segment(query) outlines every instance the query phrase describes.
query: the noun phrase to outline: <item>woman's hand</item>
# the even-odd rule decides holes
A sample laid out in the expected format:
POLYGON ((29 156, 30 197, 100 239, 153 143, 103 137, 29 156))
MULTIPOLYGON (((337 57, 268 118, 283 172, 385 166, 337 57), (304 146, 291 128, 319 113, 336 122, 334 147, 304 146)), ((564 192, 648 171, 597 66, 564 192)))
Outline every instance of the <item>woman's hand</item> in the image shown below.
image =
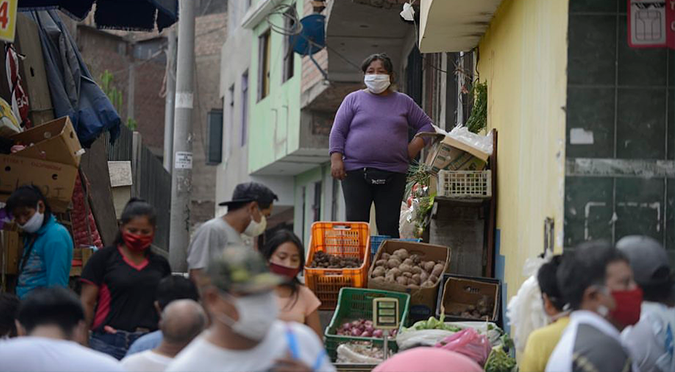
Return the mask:
POLYGON ((342 180, 346 178, 346 173, 344 169, 344 163, 342 158, 342 154, 338 153, 332 153, 331 156, 331 174, 334 179, 342 180))
POLYGON ((416 137, 418 138, 415 138, 409 143, 408 148, 408 156, 410 160, 416 158, 420 151, 424 148, 425 144, 424 140, 422 138, 416 137))

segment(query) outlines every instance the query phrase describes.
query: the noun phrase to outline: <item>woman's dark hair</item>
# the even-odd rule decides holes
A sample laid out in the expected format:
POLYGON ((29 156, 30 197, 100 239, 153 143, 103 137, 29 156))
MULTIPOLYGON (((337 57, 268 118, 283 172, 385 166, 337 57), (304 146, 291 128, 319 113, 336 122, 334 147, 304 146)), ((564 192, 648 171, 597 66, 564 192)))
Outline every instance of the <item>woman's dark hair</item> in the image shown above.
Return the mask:
POLYGON ((369 56, 362 62, 361 67, 362 72, 365 74, 368 68, 372 62, 377 61, 381 61, 385 70, 388 72, 391 77, 391 81, 393 82, 394 71, 393 64, 389 56, 385 53, 376 53, 378 54, 373 54, 369 56))
MULTIPOLYGON (((266 261, 269 261, 278 248, 283 244, 289 242, 293 244, 297 247, 300 260, 300 273, 302 273, 305 265, 305 250, 303 245, 297 235, 288 230, 279 230, 272 235, 263 248, 261 252, 266 261)), ((295 277, 291 282, 287 284, 292 290, 291 296, 295 297, 290 307, 293 307, 298 300, 300 281, 295 277)))
POLYGON ((43 227, 47 222, 51 214, 51 208, 49 204, 41 191, 38 187, 31 185, 24 185, 19 187, 11 194, 6 203, 5 209, 11 214, 18 208, 24 207, 25 208, 35 208, 40 200, 45 204, 45 217, 43 223, 43 227))
POLYGON ((537 278, 541 292, 546 295, 554 307, 559 311, 563 311, 565 303, 558 287, 556 273, 557 275, 557 270, 562 260, 562 255, 557 255, 552 257, 551 261, 544 264, 540 267, 537 274, 537 278))
MULTIPOLYGON (((125 225, 135 218, 142 217, 146 217, 151 225, 155 228, 157 219, 156 212, 153 206, 144 200, 139 198, 131 198, 126 205, 122 213, 120 220, 120 225, 125 225)), ((116 245, 124 244, 120 230, 118 231, 114 243, 116 245)))

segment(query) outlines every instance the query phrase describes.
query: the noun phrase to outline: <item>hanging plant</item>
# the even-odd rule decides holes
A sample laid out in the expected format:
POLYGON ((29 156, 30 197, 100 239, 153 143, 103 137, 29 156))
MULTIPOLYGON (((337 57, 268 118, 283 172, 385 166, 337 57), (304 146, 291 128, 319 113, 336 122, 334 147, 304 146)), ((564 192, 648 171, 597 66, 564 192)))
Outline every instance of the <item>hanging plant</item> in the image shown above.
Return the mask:
POLYGON ((474 98, 474 104, 469 118, 466 123, 467 128, 470 132, 477 133, 486 128, 487 126, 487 83, 482 83, 477 81, 472 87, 471 92, 474 98))

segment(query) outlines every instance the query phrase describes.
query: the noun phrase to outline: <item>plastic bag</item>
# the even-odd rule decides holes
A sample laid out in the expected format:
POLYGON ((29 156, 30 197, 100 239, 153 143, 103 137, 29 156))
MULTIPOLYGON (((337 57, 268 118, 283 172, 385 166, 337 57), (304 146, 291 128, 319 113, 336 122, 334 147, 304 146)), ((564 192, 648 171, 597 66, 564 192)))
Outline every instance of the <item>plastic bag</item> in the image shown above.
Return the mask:
POLYGON ((366 355, 365 350, 366 346, 358 345, 342 344, 337 347, 337 359, 338 363, 357 364, 378 364, 383 362, 383 352, 378 348, 371 349, 371 354, 376 355, 377 353, 378 357, 374 357, 371 355, 366 355))
POLYGON ((400 238, 405 239, 413 239, 415 230, 415 224, 413 220, 414 216, 414 209, 412 205, 408 207, 407 203, 403 202, 401 206, 400 218, 399 223, 399 232, 400 238))
POLYGON ((486 335, 481 335, 473 328, 467 328, 448 337, 439 342, 435 347, 459 353, 469 357, 481 366, 483 366, 490 354, 492 347, 486 335))
POLYGON ((455 334, 455 332, 437 329, 433 329, 429 330, 418 330, 420 331, 411 330, 403 332, 397 335, 396 341, 400 351, 401 351, 420 346, 434 346, 439 343, 439 341, 455 334))
POLYGON ((490 132, 485 136, 473 133, 469 131, 467 127, 463 126, 457 126, 447 135, 465 144, 479 150, 484 153, 491 155, 493 151, 493 143, 492 132, 490 132))
POLYGON ((549 260, 552 254, 548 254, 545 258, 538 257, 528 258, 523 266, 523 275, 529 277, 520 288, 515 296, 508 303, 506 314, 510 325, 515 328, 515 332, 512 334, 516 349, 521 352, 524 351, 529 334, 535 330, 548 324, 548 317, 544 310, 541 298, 541 292, 536 277, 538 270, 543 264, 549 260))

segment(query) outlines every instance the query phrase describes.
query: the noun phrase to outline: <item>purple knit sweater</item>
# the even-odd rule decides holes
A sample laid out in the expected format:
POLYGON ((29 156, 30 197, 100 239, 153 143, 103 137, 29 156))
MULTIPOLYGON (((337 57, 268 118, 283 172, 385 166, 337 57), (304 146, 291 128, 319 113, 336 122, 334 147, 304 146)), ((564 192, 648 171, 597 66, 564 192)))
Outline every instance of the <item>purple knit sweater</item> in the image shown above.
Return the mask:
POLYGON ((408 170, 409 164, 407 148, 408 144, 408 127, 413 128, 416 133, 423 132, 433 132, 432 121, 418 105, 408 96, 402 93, 392 92, 386 96, 372 94, 362 90, 351 93, 344 99, 336 115, 329 139, 329 150, 331 154, 336 152, 343 154, 346 171, 367 167, 405 174, 408 170))

